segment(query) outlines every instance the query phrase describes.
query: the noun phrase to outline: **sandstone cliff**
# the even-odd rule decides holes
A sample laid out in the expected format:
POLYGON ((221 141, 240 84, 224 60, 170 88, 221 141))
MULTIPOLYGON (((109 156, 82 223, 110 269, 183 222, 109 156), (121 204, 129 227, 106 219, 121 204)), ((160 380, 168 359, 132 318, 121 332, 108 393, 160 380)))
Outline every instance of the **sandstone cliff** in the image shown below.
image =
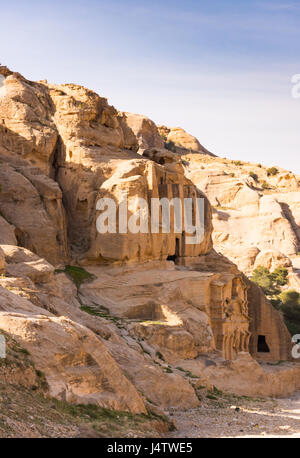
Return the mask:
MULTIPOLYGON (((172 153, 180 155, 181 160, 185 170, 185 174, 197 187, 205 193, 213 207, 213 240, 214 248, 226 256, 238 265, 239 269, 248 275, 259 265, 267 268, 271 271, 280 266, 288 268, 289 272, 289 286, 299 290, 300 217, 300 184, 299 177, 289 171, 276 167, 266 167, 261 165, 222 158, 213 155, 204 148, 196 138, 179 128, 171 128, 164 126, 154 126, 154 131, 158 130, 166 145, 171 142, 172 153)), ((157 147, 153 142, 152 147, 157 147)))
POLYGON ((214 208, 213 213, 213 220, 214 230, 213 235, 214 247, 235 262, 239 268, 249 275, 256 266, 261 265, 273 271, 277 266, 292 267, 289 272, 297 274, 297 257, 300 246, 300 187, 298 177, 292 173, 278 168, 267 168, 257 164, 245 163, 218 158, 203 157, 195 155, 188 155, 183 158, 187 177, 191 179, 199 189, 205 192, 214 208))
MULTIPOLYGON (((119 112, 93 91, 73 84, 53 85, 45 81, 33 82, 0 66, 0 74, 6 77, 0 92, 0 185, 0 270, 0 328, 19 342, 30 354, 37 369, 44 373, 51 395, 68 402, 90 404, 138 413, 176 408, 191 408, 198 405, 197 389, 204 384, 230 389, 230 380, 225 383, 223 375, 233 374, 235 390, 239 379, 244 381, 239 390, 244 393, 281 394, 294 390, 297 382, 282 384, 282 377, 292 381, 297 370, 288 362, 284 372, 270 376, 253 358, 274 361, 290 359, 290 336, 279 314, 252 286, 234 264, 213 249, 212 234, 216 243, 216 227, 213 234, 211 206, 203 190, 215 206, 209 186, 201 186, 193 174, 192 161, 205 157, 203 147, 177 130, 168 132, 168 140, 183 146, 176 154, 167 149, 154 123, 147 118, 119 112), (119 205, 125 192, 130 196, 143 197, 148 203, 152 197, 166 198, 202 197, 205 202, 203 239, 193 245, 186 244, 187 233, 100 233, 96 230, 97 202, 101 197, 111 197, 119 205), (267 354, 262 354, 258 344, 261 335, 268 346, 267 354), (182 153, 196 149, 194 153, 183 158, 182 153)), ((243 183, 236 202, 247 199, 251 211, 260 206, 264 218, 268 208, 260 202, 265 197, 243 183)), ((296 252, 297 238, 283 241, 282 250, 296 252)), ((129 205, 127 217, 137 209, 129 205)), ((278 208, 278 218, 285 219, 278 208)), ((209 183, 212 175, 205 171, 209 183)))

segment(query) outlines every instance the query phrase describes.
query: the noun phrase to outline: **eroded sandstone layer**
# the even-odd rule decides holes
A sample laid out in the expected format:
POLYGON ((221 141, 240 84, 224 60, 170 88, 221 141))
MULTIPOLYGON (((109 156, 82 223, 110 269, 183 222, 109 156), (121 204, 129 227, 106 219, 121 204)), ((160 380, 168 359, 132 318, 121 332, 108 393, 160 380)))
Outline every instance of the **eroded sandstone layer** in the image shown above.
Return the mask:
MULTIPOLYGON (((44 373, 52 395, 71 402, 94 404, 143 414, 148 409, 191 408, 198 405, 197 389, 202 385, 233 389, 240 383, 239 393, 260 392, 264 385, 264 394, 283 394, 296 388, 297 382, 290 382, 300 369, 289 362, 284 375, 288 383, 283 384, 277 373, 270 375, 255 359, 267 361, 289 360, 291 355, 290 336, 280 316, 232 262, 214 250, 212 240, 212 207, 192 175, 187 174, 187 161, 182 162, 182 152, 167 150, 157 127, 146 117, 119 112, 93 91, 73 84, 53 85, 45 81, 33 82, 0 66, 0 73, 6 77, 0 92, 0 246, 0 329, 8 333, 29 351, 38 370, 44 373), (119 205, 125 193, 130 197, 143 197, 149 204, 152 197, 182 200, 186 197, 205 199, 204 236, 199 243, 187 244, 187 233, 99 233, 96 228, 98 199, 109 196, 119 205), (256 367, 252 384, 243 383, 256 367), (265 340, 267 351, 259 346, 261 338, 265 340)), ((171 130, 165 134, 171 142, 184 141, 182 149, 206 153, 201 145, 181 132, 171 130)), ((287 243, 291 250, 296 249, 296 240, 287 243)), ((137 209, 129 205, 127 217, 137 209)), ((209 187, 204 190, 211 200, 209 187)))
POLYGON ((245 163, 195 154, 190 154, 183 157, 186 176, 200 189, 207 195, 213 207, 213 241, 215 249, 221 252, 235 262, 244 273, 250 276, 254 268, 260 265, 266 267, 271 271, 280 266, 288 268, 289 272, 289 287, 299 289, 300 218, 300 192, 299 177, 290 172, 277 168, 266 168, 259 164, 245 163))

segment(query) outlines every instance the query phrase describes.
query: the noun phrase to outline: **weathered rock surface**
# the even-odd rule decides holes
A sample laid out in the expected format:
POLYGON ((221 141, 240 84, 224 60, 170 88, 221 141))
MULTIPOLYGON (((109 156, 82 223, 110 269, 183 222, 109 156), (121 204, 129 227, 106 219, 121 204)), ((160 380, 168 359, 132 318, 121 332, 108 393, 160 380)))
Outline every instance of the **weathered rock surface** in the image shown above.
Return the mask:
MULTIPOLYGON (((203 358, 225 362, 236 377, 234 387, 246 377, 240 373, 239 361, 246 353, 249 366, 261 367, 253 358, 273 361, 290 358, 289 335, 281 319, 258 289, 254 289, 233 263, 212 249, 212 209, 205 192, 214 204, 214 238, 217 249, 231 248, 235 259, 251 271, 257 258, 271 266, 289 264, 286 256, 295 255, 299 245, 297 189, 293 176, 270 177, 273 186, 289 190, 283 201, 280 194, 269 195, 255 185, 254 178, 240 175, 236 178, 219 170, 212 170, 214 160, 196 139, 180 129, 159 128, 147 117, 119 112, 95 92, 74 84, 53 85, 44 81, 33 83, 1 66, 0 73, 5 76, 5 85, 1 89, 0 160, 0 240, 2 248, 0 254, 0 327, 20 342, 31 354, 37 368, 45 373, 52 395, 71 402, 92 403, 111 408, 142 413, 152 402, 153 409, 192 408, 200 404, 194 386, 213 383, 215 363, 207 363, 208 371, 199 363, 203 358), (131 217, 141 208, 137 198, 143 198, 148 209, 152 198, 178 199, 182 204, 185 198, 202 198, 204 202, 204 235, 197 243, 189 244, 187 230, 154 233, 149 232, 150 219, 145 231, 138 231, 140 221, 131 217), (112 198, 118 208, 127 195, 127 221, 138 230, 101 234, 97 229, 99 210, 96 203, 102 198, 112 198), (268 355, 261 355, 259 343, 262 335, 269 348, 268 355), (165 148, 167 142, 175 143, 175 154, 165 148), (243 246, 244 259, 240 260, 236 250, 243 246), (72 264, 64 271, 61 266, 72 264)), ((262 380, 271 384, 271 378, 261 378, 258 370, 251 390, 261 390, 262 380)), ((218 366, 216 380, 220 380, 223 373, 218 366)))
POLYGON ((29 277, 33 282, 40 283, 45 283, 51 280, 54 272, 54 267, 46 261, 28 250, 22 247, 10 245, 0 245, 1 248, 5 256, 6 266, 6 272, 8 276, 15 277, 29 277))
POLYGON ((163 149, 164 147, 164 142, 157 127, 154 122, 147 117, 142 115, 125 112, 124 114, 126 118, 126 123, 134 133, 138 141, 139 149, 142 150, 152 147, 163 149))
POLYGON ((15 234, 15 230, 14 226, 10 224, 1 216, 0 217, 0 244, 18 245, 17 244, 17 240, 15 234))
MULTIPOLYGON (((172 154, 181 153, 186 176, 200 189, 205 193, 213 206, 213 222, 214 228, 213 237, 214 247, 235 262, 242 271, 249 275, 259 262, 273 269, 277 266, 291 267, 291 263, 288 258, 295 256, 300 249, 300 188, 297 177, 293 173, 277 168, 267 169, 259 164, 242 163, 241 161, 231 161, 213 156, 199 142, 196 138, 188 134, 182 128, 171 128, 159 125, 158 130, 166 143, 173 143, 172 151, 165 155, 165 161, 171 161, 172 154), (264 252, 270 253, 265 257, 264 252), (261 253, 256 262, 257 255, 261 253)), ((154 160, 153 153, 149 153, 157 145, 147 143, 148 149, 142 154, 154 160)), ((163 160, 163 153, 159 153, 159 148, 156 153, 157 161, 163 160)))
POLYGON ((146 411, 142 400, 130 382, 124 376, 101 342, 87 329, 63 317, 55 318, 40 316, 25 317, 17 314, 9 314, 1 313, 0 318, 0 326, 14 337, 19 339, 32 356, 38 368, 45 373, 52 395, 71 402, 92 403, 119 410, 129 410, 135 413, 141 413, 146 411))
MULTIPOLYGON (((26 159, 30 163, 37 166, 47 174, 50 172, 52 158, 57 140, 57 131, 52 118, 53 113, 51 100, 46 89, 42 85, 27 80, 17 73, 10 73, 5 79, 0 99, 0 108, 2 121, 1 125, 0 146, 2 155, 12 156, 26 159)), ((7 73, 7 69, 0 67, 0 74, 7 73)))
MULTIPOLYGON (((202 146, 196 137, 188 133, 183 129, 179 127, 170 128, 165 126, 158 126, 158 129, 161 136, 167 143, 170 142, 175 145, 175 151, 180 154, 187 154, 191 152, 199 153, 203 154, 207 154, 214 157, 214 154, 210 153, 207 149, 202 146)), ((152 145, 147 146, 149 147, 157 145, 152 145)))
MULTIPOLYGON (((62 205, 62 195, 58 185, 49 178, 44 175, 37 169, 33 169, 27 166, 22 167, 18 167, 6 164, 1 164, 0 171, 0 181, 2 188, 0 195, 0 210, 6 221, 13 225, 16 229, 14 230, 15 236, 20 244, 37 253, 39 256, 44 257, 54 264, 58 264, 65 261, 67 256, 67 242, 66 235, 65 214, 62 205)), ((9 240, 7 234, 5 241, 9 242, 13 242, 13 236, 9 230, 9 240)), ((6 226, 6 235, 9 228, 6 226)))
POLYGON ((223 361, 216 357, 211 357, 209 360, 204 357, 191 361, 178 361, 185 370, 190 371, 194 374, 204 377, 219 390, 244 396, 252 396, 285 397, 300 389, 299 377, 300 369, 299 364, 285 362, 280 365, 264 364, 260 364, 252 358, 245 352, 241 352, 235 360, 227 361, 223 361))
POLYGON ((254 268, 261 266, 265 267, 271 272, 273 272, 276 268, 281 267, 283 267, 288 268, 292 266, 292 263, 290 259, 285 255, 279 251, 277 250, 264 250, 259 253, 255 259, 254 268))
POLYGON ((213 207, 213 223, 214 227, 213 240, 215 249, 221 252, 237 264, 240 269, 248 275, 251 275, 253 268, 260 263, 269 265, 272 269, 278 265, 283 265, 290 268, 290 262, 285 257, 291 259, 299 252, 300 244, 299 226, 300 222, 299 206, 300 198, 300 187, 296 176, 280 169, 275 169, 275 175, 270 175, 269 169, 258 165, 199 155, 185 155, 184 160, 185 172, 187 177, 200 189, 207 195, 213 207), (269 261, 260 252, 268 252, 269 261), (259 257, 256 262, 255 251, 259 257))

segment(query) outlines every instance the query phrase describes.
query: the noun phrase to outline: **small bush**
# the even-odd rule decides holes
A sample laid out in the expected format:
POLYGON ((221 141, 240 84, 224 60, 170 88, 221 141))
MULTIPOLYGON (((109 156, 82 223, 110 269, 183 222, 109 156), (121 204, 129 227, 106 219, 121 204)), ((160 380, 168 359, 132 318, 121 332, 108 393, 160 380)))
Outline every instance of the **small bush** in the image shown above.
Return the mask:
POLYGON ((207 398, 213 400, 218 400, 218 398, 214 395, 209 393, 209 394, 206 395, 207 398))
MULTIPOLYGON (((300 293, 299 293, 295 290, 289 290, 281 293, 280 298, 282 302, 283 306, 300 306, 300 293)), ((299 311, 300 313, 300 309, 299 307, 299 311)))
POLYGON ((274 176, 278 174, 279 172, 277 168, 275 167, 270 167, 272 168, 268 168, 267 171, 267 176, 274 176))
POLYGON ((258 266, 253 272, 253 276, 252 276, 251 280, 259 286, 260 286, 266 295, 271 296, 278 294, 279 294, 280 290, 278 290, 277 285, 272 275, 268 269, 262 266, 258 266))
POLYGON ((97 316, 101 317, 106 318, 110 317, 108 309, 102 306, 100 306, 97 308, 92 307, 84 305, 81 305, 80 308, 83 311, 91 315, 97 316))
POLYGON ((185 370, 181 367, 176 367, 176 369, 180 371, 185 372, 185 370))
POLYGON ((242 164, 243 163, 239 160, 235 160, 237 161, 233 161, 233 164, 237 166, 241 166, 242 164))
POLYGON ((165 359, 161 353, 162 352, 157 351, 156 354, 157 357, 163 361, 165 361, 165 359))
POLYGON ((88 280, 92 280, 96 277, 92 274, 88 272, 83 268, 78 266, 73 266, 67 265, 64 270, 56 270, 56 273, 65 272, 73 281, 77 287, 78 289, 82 283, 88 280))
POLYGON ((261 184, 262 189, 266 190, 269 189, 270 189, 270 188, 267 182, 265 181, 264 180, 261 184))
POLYGON ((277 267, 271 275, 271 277, 278 287, 279 286, 283 286, 287 284, 288 280, 288 271, 286 268, 282 267, 277 267))
POLYGON ((281 311, 283 312, 284 319, 287 326, 291 334, 300 334, 300 295, 297 291, 293 290, 289 290, 281 293, 280 298, 282 303, 281 307, 281 311))
POLYGON ((41 378, 44 378, 45 376, 45 374, 41 371, 37 369, 36 370, 36 375, 41 378))

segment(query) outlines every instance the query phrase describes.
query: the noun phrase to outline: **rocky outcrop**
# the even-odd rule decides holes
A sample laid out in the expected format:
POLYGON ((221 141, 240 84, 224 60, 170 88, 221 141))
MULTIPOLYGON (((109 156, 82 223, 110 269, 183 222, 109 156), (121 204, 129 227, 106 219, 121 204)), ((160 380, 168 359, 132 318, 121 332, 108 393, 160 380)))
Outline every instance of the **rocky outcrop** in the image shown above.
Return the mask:
POLYGON ((46 261, 23 247, 19 247, 11 245, 0 245, 5 257, 6 265, 6 275, 13 277, 29 277, 33 282, 40 283, 46 283, 51 280, 54 272, 54 267, 46 261))
MULTIPOLYGON (((183 129, 179 127, 170 128, 165 126, 158 126, 159 133, 165 142, 172 145, 175 152, 179 154, 197 153, 206 154, 212 156, 216 156, 211 153, 205 148, 201 145, 197 138, 192 135, 188 133, 183 129)), ((157 146, 155 145, 148 145, 151 146, 157 146)))
POLYGON ((236 359, 224 361, 217 357, 210 357, 210 359, 203 357, 198 360, 196 365, 195 361, 182 361, 180 362, 183 369, 191 372, 201 380, 201 384, 208 386, 215 387, 219 390, 243 396, 287 397, 296 391, 300 389, 299 376, 299 365, 291 362, 264 363, 255 361, 247 352, 240 352, 236 359))
POLYGON ((2 216, 11 226, 15 227, 14 231, 8 229, 10 225, 6 224, 6 233, 11 234, 8 238, 4 239, 5 242, 14 242, 15 237, 20 244, 41 256, 44 257, 54 264, 58 264, 67 260, 67 243, 65 219, 65 213, 62 203, 62 194, 59 185, 41 173, 39 169, 33 169, 28 166, 20 167, 6 164, 2 164, 0 168, 0 181, 2 188, 0 195, 0 209, 2 216))
POLYGON ((164 149, 164 142, 159 130, 155 123, 147 117, 143 115, 128 113, 124 113, 126 125, 130 128, 136 137, 139 145, 139 150, 142 151, 148 148, 155 147, 153 148, 164 149))
MULTIPOLYGON (((50 172, 53 153, 57 140, 57 131, 52 118, 53 113, 51 101, 48 92, 44 86, 27 80, 17 73, 10 73, 5 79, 5 85, 2 91, 0 100, 1 124, 0 147, 4 156, 19 158, 23 158, 32 164, 38 166, 41 170, 47 174, 50 172)), ((7 74, 7 68, 0 67, 0 74, 7 74)))
MULTIPOLYGON (((137 210, 137 197, 145 199, 150 209, 150 199, 165 197, 203 197, 184 176, 181 165, 165 167, 141 158, 135 153, 136 142, 132 142, 130 150, 125 148, 124 118, 119 119, 118 114, 114 108, 109 106, 106 101, 90 91, 73 85, 63 85, 63 96, 58 87, 50 86, 50 94, 56 107, 55 118, 65 150, 61 152, 57 161, 57 179, 63 191, 67 213, 70 242, 74 252, 86 262, 108 262, 135 259, 164 259, 175 254, 177 242, 181 255, 197 256, 206 252, 211 248, 211 227, 210 206, 206 200, 205 229, 205 238, 199 246, 190 247, 185 244, 182 234, 177 237, 163 234, 98 234, 96 227, 96 220, 98 215, 95 211, 97 201, 101 198, 112 197, 118 206, 126 191, 128 199, 128 219, 133 211, 137 210)), ((126 121, 131 128, 130 115, 126 114, 126 121)))
MULTIPOLYGON (((235 245, 248 234, 245 264, 251 268, 258 254, 270 248, 269 240, 276 227, 276 247, 284 253, 295 253, 297 246, 297 216, 290 217, 289 209, 297 207, 295 199, 288 208, 274 196, 261 195, 250 179, 235 180, 205 171, 196 179, 190 165, 190 157, 214 160, 195 138, 179 129, 158 128, 147 117, 119 112, 94 92, 74 84, 53 85, 43 81, 34 83, 0 66, 0 74, 6 77, 1 91, 0 192, 0 270, 0 328, 12 336, 30 352, 38 370, 44 372, 52 395, 71 402, 87 403, 144 414, 147 409, 192 408, 200 404, 195 389, 204 380, 211 384, 214 360, 237 361, 245 353, 259 359, 258 350, 259 336, 263 335, 270 350, 268 356, 271 361, 290 358, 289 336, 280 317, 260 293, 256 291, 233 263, 212 249, 212 210, 206 192, 216 207, 233 202, 236 221, 245 220, 237 229, 227 225, 235 219, 222 208, 215 208, 214 221, 220 221, 218 249, 221 243, 235 245), (190 244, 187 239, 191 235, 187 229, 164 231, 166 224, 159 213, 158 232, 150 231, 152 198, 172 200, 184 204, 186 198, 201 199, 204 204, 202 237, 190 244), (124 214, 131 230, 99 232, 100 199, 110 198, 117 211, 124 202, 124 195, 128 199, 124 214), (259 246, 252 245, 252 229, 264 236, 259 246), (168 142, 175 144, 176 154, 165 148, 168 142), (195 370, 195 380, 186 368, 190 363, 195 370), (260 215, 261 227, 252 218, 258 211, 260 215), (145 226, 141 222, 141 215, 146 215, 149 211, 145 226), (212 197, 217 187, 222 199, 212 197), (203 369, 203 360, 210 371, 203 369)), ((283 259, 278 254, 265 257, 274 265, 283 259)), ((113 227, 120 229, 118 213, 113 227)), ((192 216, 193 223, 198 216, 194 209, 192 216)), ((175 215, 171 211, 170 222, 174 223, 175 215)), ((216 226, 213 239, 218 240, 216 226)))
POLYGON ((299 251, 300 244, 299 231, 299 213, 300 189, 296 176, 291 173, 278 169, 270 170, 260 165, 245 163, 218 158, 212 158, 194 155, 188 155, 184 157, 185 174, 200 189, 207 195, 213 207, 213 222, 214 228, 213 237, 214 247, 235 262, 241 270, 250 276, 254 267, 260 264, 273 269, 281 265, 290 269, 294 258, 299 251))
MULTIPOLYGON (((34 306, 24 299, 13 297, 11 305, 12 312, 0 312, 0 328, 3 329, 16 339, 29 351, 37 368, 45 373, 51 395, 70 402, 91 403, 119 410, 127 410, 137 413, 146 413, 142 399, 132 385, 123 374, 104 346, 91 331, 63 317, 55 318, 49 313, 34 306), (20 309, 24 313, 17 313, 20 309)), ((10 296, 16 296, 2 288, 0 292, 0 298, 10 301, 10 296)))
POLYGON ((288 268, 292 266, 292 263, 290 259, 285 255, 279 251, 277 250, 263 250, 257 255, 255 259, 254 268, 261 266, 265 267, 271 272, 273 272, 276 268, 281 267, 288 268))
POLYGON ((17 240, 15 234, 15 230, 14 226, 10 224, 1 216, 0 217, 0 244, 6 244, 17 245, 17 240))

